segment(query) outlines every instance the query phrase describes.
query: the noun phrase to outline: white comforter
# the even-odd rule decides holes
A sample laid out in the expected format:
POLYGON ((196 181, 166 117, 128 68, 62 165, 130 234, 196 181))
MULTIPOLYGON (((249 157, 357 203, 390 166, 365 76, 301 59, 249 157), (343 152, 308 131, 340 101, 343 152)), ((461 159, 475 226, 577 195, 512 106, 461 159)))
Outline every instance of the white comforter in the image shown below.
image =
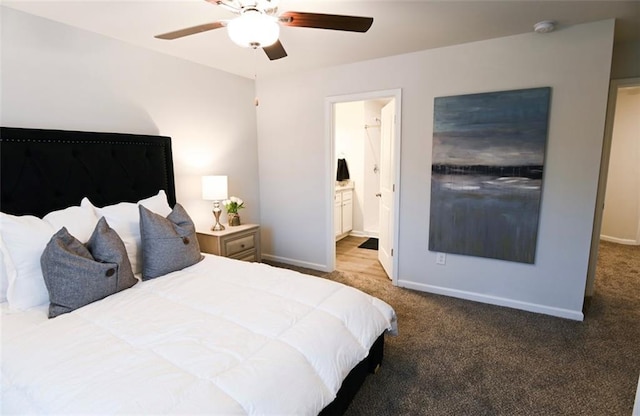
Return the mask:
POLYGON ((138 284, 132 288, 51 320, 46 319, 44 309, 13 315, 3 308, 1 413, 106 414, 248 414, 315 415, 332 401, 344 378, 355 365, 365 357, 376 338, 386 330, 395 331, 395 315, 393 309, 383 301, 338 283, 260 264, 243 262, 207 255, 203 261, 184 270, 138 284))

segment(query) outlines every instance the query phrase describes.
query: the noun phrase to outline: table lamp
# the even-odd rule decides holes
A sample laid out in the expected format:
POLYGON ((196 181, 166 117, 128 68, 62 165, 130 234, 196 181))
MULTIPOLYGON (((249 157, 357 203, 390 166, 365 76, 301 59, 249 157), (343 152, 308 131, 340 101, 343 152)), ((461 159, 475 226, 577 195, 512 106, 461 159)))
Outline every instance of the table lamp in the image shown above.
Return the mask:
POLYGON ((224 230, 225 228, 219 221, 220 214, 221 210, 220 206, 220 202, 228 198, 228 185, 227 176, 217 175, 219 176, 202 176, 202 199, 213 201, 213 214, 215 218, 215 223, 210 230, 217 231, 224 230))

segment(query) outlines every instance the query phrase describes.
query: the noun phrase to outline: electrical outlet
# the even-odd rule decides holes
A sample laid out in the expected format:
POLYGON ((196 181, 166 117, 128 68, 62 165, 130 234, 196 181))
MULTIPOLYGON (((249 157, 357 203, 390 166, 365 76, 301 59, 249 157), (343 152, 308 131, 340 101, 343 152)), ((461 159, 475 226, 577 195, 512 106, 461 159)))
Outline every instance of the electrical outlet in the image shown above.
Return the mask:
POLYGON ((436 264, 443 265, 447 264, 446 263, 446 254, 444 253, 436 253, 436 264))

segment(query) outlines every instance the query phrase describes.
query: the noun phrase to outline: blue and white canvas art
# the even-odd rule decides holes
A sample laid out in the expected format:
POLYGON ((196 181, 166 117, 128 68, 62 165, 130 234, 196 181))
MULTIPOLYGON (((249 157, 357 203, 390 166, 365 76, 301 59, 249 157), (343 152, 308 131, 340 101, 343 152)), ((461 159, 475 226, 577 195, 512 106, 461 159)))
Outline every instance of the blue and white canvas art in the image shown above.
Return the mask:
POLYGON ((534 264, 542 188, 545 149, 547 137, 551 88, 538 88, 435 98, 429 241, 429 250, 534 264))

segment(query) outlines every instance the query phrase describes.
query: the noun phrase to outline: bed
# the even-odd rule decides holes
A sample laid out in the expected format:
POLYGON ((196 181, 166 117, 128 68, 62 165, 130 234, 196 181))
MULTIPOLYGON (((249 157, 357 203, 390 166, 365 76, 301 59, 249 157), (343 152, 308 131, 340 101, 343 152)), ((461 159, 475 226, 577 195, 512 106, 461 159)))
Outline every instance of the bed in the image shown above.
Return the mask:
POLYGON ((1 370, 2 384, 1 410, 3 414, 247 414, 304 415, 343 413, 368 373, 374 372, 382 362, 385 333, 397 332, 395 311, 388 304, 346 285, 284 269, 199 253, 193 258, 194 240, 181 235, 171 239, 188 248, 166 245, 163 233, 194 229, 175 197, 171 143, 169 137, 11 128, 0 130, 1 208, 0 306, 2 330, 1 370), (98 300, 74 301, 97 288, 112 291, 98 300), (103 241, 111 243, 108 259, 77 256, 98 253, 103 241), (162 273, 164 263, 174 263, 193 256, 188 266, 162 273), (89 277, 90 270, 99 270, 105 280, 89 277), (78 264, 88 265, 86 274, 76 273, 78 264), (69 255, 74 262, 64 263, 69 255))

